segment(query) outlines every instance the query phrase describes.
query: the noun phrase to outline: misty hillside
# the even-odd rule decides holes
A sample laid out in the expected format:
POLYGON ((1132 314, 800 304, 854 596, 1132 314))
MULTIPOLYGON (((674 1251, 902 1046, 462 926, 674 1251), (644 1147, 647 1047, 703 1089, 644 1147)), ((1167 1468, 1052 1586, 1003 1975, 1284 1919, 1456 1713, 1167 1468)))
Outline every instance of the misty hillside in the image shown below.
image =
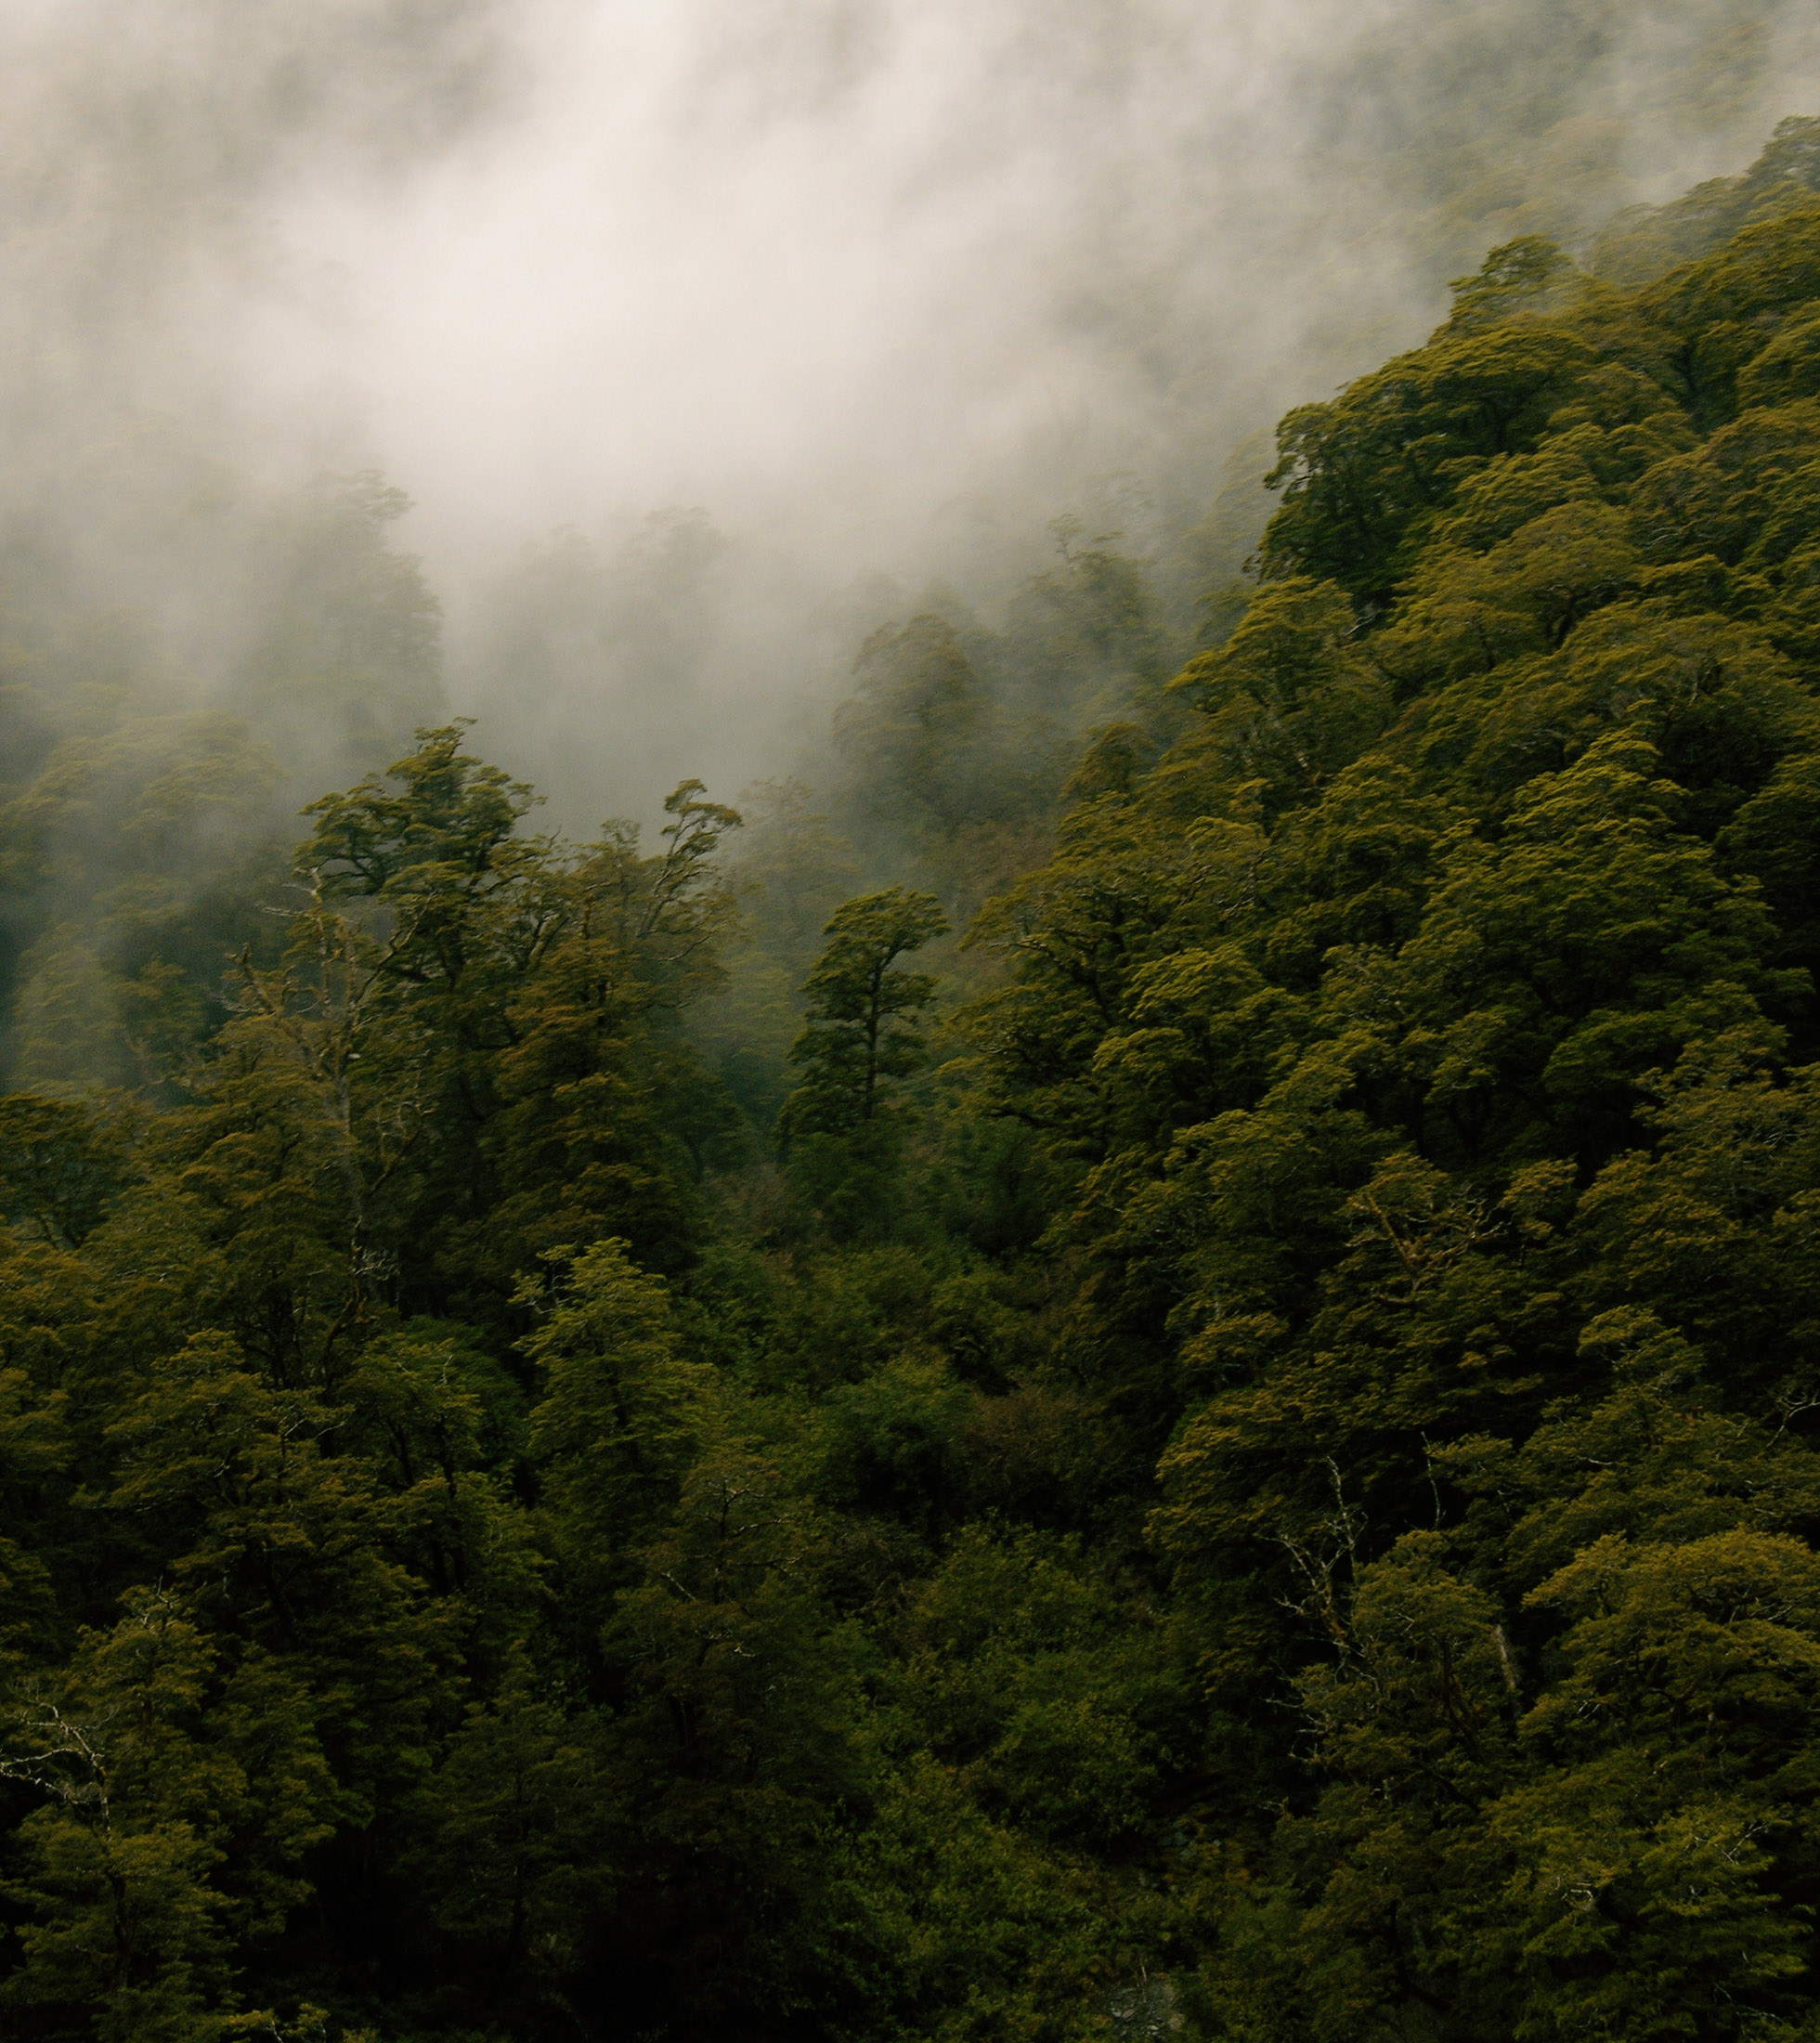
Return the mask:
POLYGON ((8 300, 0 573, 0 2035, 27 2043, 1770 2043, 1820 2033, 1820 118, 1775 102, 1814 53, 1798 9, 1391 4, 1378 11, 981 7, 613 10, 334 1, 313 26, 203 1, 106 35, 98 9, 4 9, 8 300))

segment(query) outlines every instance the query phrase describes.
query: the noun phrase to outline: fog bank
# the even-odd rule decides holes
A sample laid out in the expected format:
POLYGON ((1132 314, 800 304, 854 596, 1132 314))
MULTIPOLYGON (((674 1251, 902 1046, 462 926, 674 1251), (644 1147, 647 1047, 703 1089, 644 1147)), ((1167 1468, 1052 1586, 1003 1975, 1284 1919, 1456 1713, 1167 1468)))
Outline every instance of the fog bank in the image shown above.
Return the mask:
POLYGON ((1154 556, 1206 514, 1232 445, 1434 323, 1448 278, 1514 231, 1582 235, 1615 207, 1743 166, 1778 116, 1820 103, 1820 32, 1806 7, 1302 0, 1280 7, 1187 0, 336 0, 304 10, 198 0, 146 13, 6 0, 5 30, 7 512, 77 599, 153 617, 175 674, 206 697, 258 637, 275 541, 221 505, 276 501, 319 472, 381 468, 418 506, 398 527, 445 606, 449 699, 484 718, 483 747, 551 787, 564 822, 651 805, 685 771, 729 791, 813 741, 860 629, 937 578, 988 609, 1045 557, 1047 520, 1067 512, 1154 556))

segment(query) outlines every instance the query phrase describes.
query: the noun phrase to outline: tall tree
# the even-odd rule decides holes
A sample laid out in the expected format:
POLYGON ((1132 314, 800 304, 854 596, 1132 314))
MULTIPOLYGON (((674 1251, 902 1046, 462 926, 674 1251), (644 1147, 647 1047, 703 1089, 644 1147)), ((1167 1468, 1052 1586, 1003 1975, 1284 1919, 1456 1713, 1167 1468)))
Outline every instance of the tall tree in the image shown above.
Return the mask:
POLYGON ((788 1055, 805 1074, 785 1102, 780 1124, 786 1139, 802 1133, 847 1134, 890 1109, 893 1085, 921 1067, 926 1048, 919 1019, 934 1000, 937 982, 933 975, 901 969, 897 961, 947 930, 948 922, 934 896, 896 887, 844 903, 826 926, 825 948, 805 982, 809 1019, 788 1055))

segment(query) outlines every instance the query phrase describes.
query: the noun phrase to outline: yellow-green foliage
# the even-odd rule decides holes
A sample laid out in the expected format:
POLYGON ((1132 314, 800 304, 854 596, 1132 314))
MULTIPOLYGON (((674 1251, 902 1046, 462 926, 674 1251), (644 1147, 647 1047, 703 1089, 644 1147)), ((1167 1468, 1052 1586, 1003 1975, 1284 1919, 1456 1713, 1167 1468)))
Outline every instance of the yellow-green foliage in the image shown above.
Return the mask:
POLYGON ((1137 565, 1070 528, 998 634, 931 607, 869 643, 827 813, 798 785, 765 789, 753 857, 722 868, 738 816, 684 781, 654 847, 621 827, 581 848, 529 830, 534 798, 448 726, 312 809, 263 943, 165 882, 198 834, 232 867, 266 763, 230 725, 181 718, 45 752, 12 791, 6 854, 45 895, 11 1018, 32 1089, 0 1109, 0 2028, 34 2043, 600 2038, 846 2043, 1182 2036, 1259 2043, 1755 2043, 1813 2036, 1820 1983, 1820 228, 1796 128, 1764 174, 1613 235, 1589 275, 1530 234, 1495 252, 1431 342, 1286 420, 1258 578, 1169 685, 1137 565), (1105 712, 1060 796, 1043 780, 1067 716, 1105 712), (145 854, 71 938, 84 873, 123 871, 120 839, 145 854), (194 960, 233 930, 225 990, 203 1000, 194 960), (956 958, 946 923, 987 892, 956 958))

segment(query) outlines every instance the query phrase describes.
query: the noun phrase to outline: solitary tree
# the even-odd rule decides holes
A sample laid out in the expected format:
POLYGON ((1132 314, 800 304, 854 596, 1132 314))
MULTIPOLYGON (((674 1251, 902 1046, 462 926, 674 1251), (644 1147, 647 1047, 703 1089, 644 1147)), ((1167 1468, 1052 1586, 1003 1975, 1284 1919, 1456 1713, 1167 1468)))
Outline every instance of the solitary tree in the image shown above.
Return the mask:
POLYGON ((917 1018, 935 997, 933 975, 898 969, 897 960, 947 930, 948 924, 934 896, 896 887, 843 903, 826 928, 826 946, 803 986, 810 1002, 807 1022, 788 1055, 803 1071, 802 1080, 785 1100, 779 1128, 786 1140, 800 1134, 850 1134, 876 1119, 889 1096, 880 1088, 917 1069, 926 1051, 917 1018))

